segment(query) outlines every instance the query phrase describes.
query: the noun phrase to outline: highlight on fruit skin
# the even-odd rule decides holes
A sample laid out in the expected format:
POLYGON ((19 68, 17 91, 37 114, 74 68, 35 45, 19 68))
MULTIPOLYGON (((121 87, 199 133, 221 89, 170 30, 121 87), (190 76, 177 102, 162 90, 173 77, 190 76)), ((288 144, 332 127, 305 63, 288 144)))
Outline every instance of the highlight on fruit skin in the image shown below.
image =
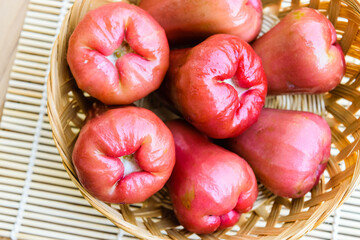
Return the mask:
POLYGON ((337 40, 337 35, 334 27, 328 19, 316 10, 311 8, 301 8, 292 11, 281 20, 278 24, 252 44, 255 51, 261 58, 268 82, 268 91, 269 95, 277 95, 287 93, 325 93, 335 88, 340 82, 345 73, 346 64, 343 51, 337 40))
POLYGON ((298 198, 303 196, 313 188, 318 182, 327 165, 330 156, 331 138, 331 131, 325 120, 318 115, 308 112, 271 109, 263 109, 257 122, 243 133, 236 137, 224 141, 224 145, 230 150, 238 154, 246 160, 251 166, 260 182, 276 195, 284 197, 294 198, 298 198))
POLYGON ((79 88, 105 104, 112 105, 123 105, 130 104, 146 96, 157 89, 163 80, 169 65, 169 47, 164 30, 149 14, 137 6, 121 2, 117 2, 104 5, 88 12, 76 27, 69 40, 67 55, 67 60, 70 68, 79 88))
POLYGON ((231 227, 237 223, 241 214, 250 211, 257 197, 258 193, 257 182, 254 173, 246 161, 237 155, 221 147, 210 142, 208 138, 189 124, 183 120, 174 120, 166 123, 174 137, 176 153, 176 163, 172 174, 167 184, 169 192, 173 205, 175 214, 180 223, 188 230, 200 234, 208 234, 226 228, 231 227))

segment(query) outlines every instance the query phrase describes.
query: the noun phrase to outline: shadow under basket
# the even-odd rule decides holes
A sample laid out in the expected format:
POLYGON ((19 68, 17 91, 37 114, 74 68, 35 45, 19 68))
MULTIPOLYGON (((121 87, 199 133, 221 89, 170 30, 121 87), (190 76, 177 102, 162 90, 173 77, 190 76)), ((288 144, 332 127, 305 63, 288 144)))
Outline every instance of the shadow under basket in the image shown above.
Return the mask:
MULTIPOLYGON (((266 107, 310 111, 323 115, 330 125, 332 132, 332 154, 326 170, 318 185, 303 198, 290 199, 274 196, 260 185, 260 193, 261 198, 251 212, 242 215, 240 221, 232 228, 216 232, 210 235, 196 235, 185 230, 176 220, 166 188, 162 190, 143 203, 131 205, 110 205, 98 200, 92 196, 82 187, 77 178, 71 159, 72 152, 79 130, 83 126, 85 117, 88 109, 92 103, 91 99, 78 88, 71 74, 66 59, 68 39, 79 21, 89 10, 111 1, 101 0, 80 0, 75 2, 71 10, 66 16, 54 45, 51 60, 51 69, 48 81, 48 113, 53 133, 54 140, 62 158, 64 166, 71 179, 91 205, 99 211, 120 228, 142 239, 280 239, 298 239, 320 224, 338 207, 346 200, 359 183, 360 169, 359 161, 360 135, 360 123, 359 118, 360 110, 360 35, 359 31, 360 17, 360 4, 355 0, 345 0, 323 1, 316 0, 306 1, 296 0, 285 2, 267 0, 263 1, 264 11, 264 25, 268 24, 265 20, 281 18, 293 9, 305 6, 315 8, 328 17, 335 27, 338 35, 339 42, 346 56, 347 68, 345 76, 339 86, 329 93, 322 95, 295 95, 271 97, 267 99, 266 107)), ((147 104, 146 100, 139 105, 147 104)))

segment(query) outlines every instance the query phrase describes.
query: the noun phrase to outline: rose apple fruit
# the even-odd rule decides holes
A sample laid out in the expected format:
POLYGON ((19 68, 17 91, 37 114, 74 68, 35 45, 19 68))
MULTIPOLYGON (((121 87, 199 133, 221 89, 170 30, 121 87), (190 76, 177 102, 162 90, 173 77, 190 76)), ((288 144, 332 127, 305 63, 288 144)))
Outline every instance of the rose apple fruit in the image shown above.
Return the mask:
POLYGON ((239 37, 245 41, 249 42, 256 38, 260 31, 262 19, 262 4, 260 0, 199 0, 195 1, 191 0, 141 0, 139 6, 151 14, 160 24, 165 30, 170 43, 184 43, 199 42, 212 35, 220 33, 235 35, 239 37))
POLYGON ((134 5, 119 2, 107 4, 89 12, 85 16, 80 22, 70 37, 67 54, 68 63, 72 73, 80 89, 84 90, 94 97, 106 104, 116 105, 129 104, 144 97, 159 87, 167 71, 169 62, 169 47, 164 30, 148 13, 134 5))
POLYGON ((222 229, 233 226, 239 219, 241 213, 250 211, 256 199, 258 192, 256 179, 252 170, 245 160, 233 153, 225 149, 210 142, 207 137, 199 132, 189 124, 182 120, 174 120, 166 123, 174 137, 176 153, 176 163, 172 174, 167 184, 172 202, 174 207, 174 211, 180 223, 188 230, 200 234, 207 234, 222 229))
POLYGON ((330 156, 331 134, 330 128, 324 119, 314 113, 296 111, 269 109, 263 109, 257 122, 240 135, 234 138, 227 140, 226 144, 228 148, 243 157, 250 165, 254 171, 258 179, 270 190, 277 195, 284 197, 295 198, 302 197, 314 187, 318 182, 321 175, 324 171, 330 156))
POLYGON ((193 48, 174 50, 170 52, 170 65, 168 73, 163 86, 163 92, 185 118, 189 122, 202 132, 213 138, 226 138, 233 137, 239 134, 255 122, 264 104, 267 90, 267 84, 265 74, 262 67, 261 60, 247 43, 242 40, 238 37, 224 34, 219 34, 211 37, 193 48))
POLYGON ((170 176, 175 162, 175 149, 172 134, 163 122, 154 114, 150 111, 145 109, 131 106, 107 110, 103 114, 101 109, 94 114, 94 118, 90 119, 81 130, 73 151, 72 158, 80 183, 88 190, 91 195, 103 201, 110 203, 136 203, 144 201, 163 187, 170 176))
POLYGON ((309 8, 300 8, 291 12, 285 17, 272 29, 252 44, 255 51, 261 58, 268 82, 268 92, 272 95, 287 93, 323 93, 331 90, 339 84, 345 72, 345 63, 343 51, 337 41, 336 31, 330 21, 316 10, 309 8))

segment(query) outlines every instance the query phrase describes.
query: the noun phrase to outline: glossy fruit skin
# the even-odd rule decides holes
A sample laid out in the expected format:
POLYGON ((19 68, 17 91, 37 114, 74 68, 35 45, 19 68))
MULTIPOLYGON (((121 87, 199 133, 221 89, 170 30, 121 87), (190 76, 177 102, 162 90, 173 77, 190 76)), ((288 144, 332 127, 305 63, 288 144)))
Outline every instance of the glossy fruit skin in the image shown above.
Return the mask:
POLYGON ((68 64, 75 79, 80 89, 84 90, 94 97, 106 104, 112 105, 129 104, 144 97, 159 87, 167 71, 169 62, 169 47, 164 30, 150 15, 141 9, 134 5, 119 2, 104 5, 87 13, 86 15, 80 22, 70 37, 67 55, 68 64), (120 47, 124 40, 125 40, 135 52, 128 53, 117 59, 115 65, 105 57, 114 53, 115 50, 120 47))
POLYGON ((175 162, 175 149, 172 134, 163 122, 154 114, 150 111, 145 109, 131 106, 108 110, 104 113, 88 121, 82 129, 77 140, 73 151, 72 158, 80 183, 88 190, 91 195, 103 201, 110 203, 136 203, 144 201, 163 187, 170 176, 175 162), (142 170, 138 172, 134 172, 124 177, 124 166, 119 157, 128 155, 133 153, 137 163, 142 170))
POLYGON ((331 131, 325 120, 316 114, 306 112, 271 109, 263 109, 257 122, 242 134, 234 138, 227 140, 226 144, 229 149, 244 158, 250 165, 254 171, 258 179, 270 190, 275 194, 284 197, 295 198, 302 197, 314 187, 318 182, 321 175, 325 169, 330 156, 331 135, 331 131))
POLYGON ((331 90, 339 84, 345 72, 346 65, 343 52, 337 41, 336 31, 330 21, 316 10, 309 8, 301 8, 291 12, 285 17, 277 25, 264 35, 253 43, 252 46, 257 54, 261 57, 268 82, 268 90, 269 94, 274 95, 286 93, 323 93, 331 90))
POLYGON ((255 122, 264 104, 267 90, 267 84, 265 75, 262 67, 261 60, 247 43, 235 36, 219 34, 211 37, 195 47, 190 49, 173 50, 170 54, 170 66, 166 79, 164 80, 163 91, 174 105, 184 117, 189 122, 202 132, 213 138, 228 138, 238 135, 255 122), (231 78, 237 86, 248 90, 238 93, 233 86, 222 81, 231 78))
POLYGON ((191 0, 141 0, 139 6, 151 14, 160 24, 165 30, 170 43, 173 44, 199 42, 212 35, 220 33, 235 35, 248 42, 254 40, 260 31, 262 20, 262 4, 260 0, 199 0, 195 1, 191 0))
POLYGON ((174 211, 180 223, 188 230, 200 234, 207 234, 222 229, 233 226, 239 219, 241 213, 250 211, 256 199, 258 192, 256 179, 254 174, 247 162, 235 154, 225 149, 210 142, 209 139, 183 120, 174 120, 166 123, 173 134, 174 138, 176 153, 176 163, 172 175, 167 184, 174 208, 174 211))

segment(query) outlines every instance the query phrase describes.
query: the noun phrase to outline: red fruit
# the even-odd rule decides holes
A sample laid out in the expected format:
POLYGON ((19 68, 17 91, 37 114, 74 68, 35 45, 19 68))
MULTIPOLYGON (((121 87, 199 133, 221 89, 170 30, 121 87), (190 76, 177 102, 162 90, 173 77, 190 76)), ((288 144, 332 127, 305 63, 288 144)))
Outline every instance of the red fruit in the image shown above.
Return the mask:
POLYGON ((163 89, 178 110, 183 114, 184 118, 202 132, 213 138, 228 138, 238 135, 255 122, 264 104, 267 90, 267 83, 260 59, 248 44, 239 38, 231 35, 219 34, 211 37, 195 47, 191 49, 173 50, 170 55, 170 65, 163 89))
POLYGON ((144 201, 162 188, 170 176, 175 162, 175 149, 172 134, 163 122, 154 114, 150 111, 142 108, 132 107, 122 107, 124 108, 112 109, 88 121, 82 129, 76 143, 73 151, 72 158, 78 177, 82 185, 95 197, 103 201, 111 203, 135 203, 144 201))
POLYGON ((129 104, 144 97, 159 87, 166 73, 169 62, 169 47, 164 31, 158 23, 147 13, 136 6, 124 3, 111 3, 96 9, 89 12, 78 25, 70 37, 67 58, 71 71, 80 89, 84 90, 94 97, 106 104, 116 105, 117 104, 129 104))
POLYGON ((260 31, 262 19, 262 4, 260 0, 199 0, 195 1, 185 0, 141 0, 139 6, 151 14, 164 28, 170 43, 198 42, 214 34, 223 33, 234 35, 239 37, 245 41, 250 42, 257 36, 260 31))
POLYGON ((250 165, 253 169, 258 179, 269 189, 277 195, 285 197, 296 198, 303 196, 313 188, 318 182, 321 175, 324 171, 330 156, 331 135, 331 131, 325 120, 316 114, 305 112, 291 111, 271 109, 263 109, 257 122, 242 134, 227 141, 228 148, 243 157, 250 165))
POLYGON ((256 179, 252 170, 245 160, 233 153, 225 149, 210 142, 206 136, 200 133, 184 121, 177 120, 166 123, 173 134, 174 138, 176 153, 176 162, 174 170, 168 183, 168 187, 173 204, 175 213, 180 223, 188 230, 200 234, 207 234, 222 229, 233 226, 239 219, 241 213, 250 211, 258 193, 256 179))
POLYGON ((309 8, 301 8, 291 12, 272 29, 252 44, 255 51, 261 58, 268 82, 269 94, 273 94, 294 93, 298 92, 307 93, 323 93, 331 90, 339 84, 345 72, 346 65, 343 52, 337 41, 336 31, 330 21, 316 10, 309 8))

